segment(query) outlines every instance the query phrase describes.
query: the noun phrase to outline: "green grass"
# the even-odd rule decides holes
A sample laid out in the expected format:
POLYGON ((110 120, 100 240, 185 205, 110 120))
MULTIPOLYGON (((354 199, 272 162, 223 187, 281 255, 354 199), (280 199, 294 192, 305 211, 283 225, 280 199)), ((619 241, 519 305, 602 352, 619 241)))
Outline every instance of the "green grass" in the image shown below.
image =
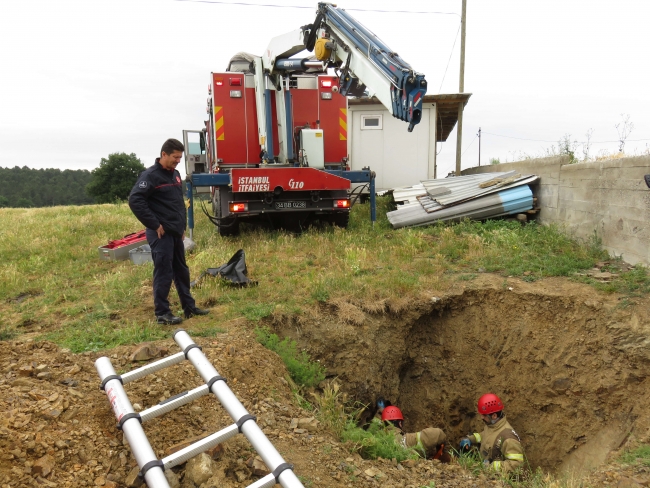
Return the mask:
POLYGON ((313 486, 313 481, 309 478, 305 476, 299 475, 298 478, 305 488, 312 488, 313 486))
POLYGON ((585 484, 584 480, 577 480, 571 477, 559 477, 545 472, 540 468, 533 470, 526 459, 524 466, 519 468, 513 472, 506 474, 497 473, 490 468, 485 466, 479 453, 475 448, 469 452, 461 454, 452 449, 452 457, 461 467, 476 476, 482 475, 496 482, 500 482, 499 486, 515 488, 588 488, 590 485, 585 484))
POLYGON ((638 297, 646 295, 650 292, 650 277, 648 273, 647 268, 641 265, 637 265, 630 270, 622 273, 616 260, 613 264, 604 269, 613 273, 621 273, 618 278, 608 283, 603 283, 591 277, 580 277, 576 279, 585 283, 590 284, 599 290, 609 293, 620 293, 632 297, 638 297))
POLYGON ((396 442, 394 429, 384 427, 380 421, 373 420, 366 431, 351 421, 342 433, 342 440, 353 444, 362 456, 369 459, 375 459, 380 457, 384 459, 395 459, 399 462, 409 459, 416 459, 420 457, 417 451, 413 449, 404 447, 396 442))
POLYGON ((483 462, 479 453, 476 449, 472 449, 471 451, 461 454, 454 450, 451 451, 456 460, 461 467, 466 470, 470 472, 475 476, 485 471, 485 466, 484 468, 483 462))
POLYGON ((188 333, 193 337, 214 337, 219 334, 227 332, 224 328, 213 326, 209 326, 204 328, 196 329, 189 330, 188 333))
POLYGON ((623 464, 637 465, 650 466, 650 445, 643 445, 633 450, 627 451, 622 454, 619 459, 623 464))
POLYGON ((92 313, 85 317, 74 322, 64 329, 60 329, 47 334, 44 338, 58 343, 76 353, 87 351, 97 351, 125 344, 134 344, 162 339, 170 335, 172 329, 166 330, 152 324, 141 325, 136 322, 126 323, 116 327, 111 320, 101 313, 92 313))
MULTIPOLYGON (((243 317, 256 324, 273 315, 296 316, 320 304, 336 300, 375 302, 416 295, 423 290, 442 293, 460 281, 472 281, 483 271, 532 281, 549 276, 569 276, 609 257, 595 242, 580 243, 569 238, 559 227, 501 221, 473 222, 392 230, 384 214, 392 205, 388 197, 378 198, 378 220, 373 228, 369 220, 369 205, 356 205, 352 210, 349 230, 322 225, 297 236, 288 232, 259 230, 243 225, 240 237, 223 239, 202 215, 197 214, 194 238, 198 248, 186 258, 193 278, 207 268, 222 265, 240 248, 245 250, 249 274, 260 286, 239 288, 229 286, 224 280, 207 277, 192 291, 199 305, 211 307, 218 324, 243 317)), ((90 350, 168 334, 168 328, 152 323, 152 266, 134 266, 129 262, 99 261, 97 247, 142 228, 125 203, 118 204, 30 209, 0 209, 0 220, 17 223, 0 228, 0 313, 8 330, 33 332, 32 325, 46 332, 46 337, 62 344, 74 344, 75 350, 90 350)), ((650 292, 650 279, 645 268, 638 267, 607 284, 583 279, 604 292, 621 292, 635 297, 650 292)), ((170 296, 174 312, 180 312, 180 305, 173 289, 170 296)))
POLYGON ((15 330, 10 328, 6 326, 3 326, 0 330, 0 341, 5 341, 10 340, 17 336, 17 332, 15 330))
POLYGON ((303 387, 308 387, 315 386, 325 378, 325 368, 318 363, 311 361, 309 355, 304 351, 298 351, 296 342, 288 338, 281 339, 275 334, 271 333, 266 329, 258 328, 255 330, 257 339, 260 343, 272 351, 276 352, 284 362, 291 377, 296 384, 303 387))

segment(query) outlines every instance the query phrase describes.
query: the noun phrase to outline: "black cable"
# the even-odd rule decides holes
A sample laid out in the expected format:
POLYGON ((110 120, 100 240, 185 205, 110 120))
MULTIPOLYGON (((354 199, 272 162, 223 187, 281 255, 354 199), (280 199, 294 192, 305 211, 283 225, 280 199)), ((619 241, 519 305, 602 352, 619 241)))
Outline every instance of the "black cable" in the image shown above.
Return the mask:
POLYGON ((450 54, 446 68, 439 88, 438 93, 440 93, 450 62, 451 59, 454 51, 455 45, 457 41, 458 35, 460 31, 462 24, 462 19, 461 21, 458 28, 450 54))
POLYGON ((200 200, 201 204, 202 211, 211 222, 216 226, 220 228, 227 228, 233 226, 237 220, 237 216, 231 217, 226 217, 234 220, 227 224, 220 223, 221 220, 226 219, 210 215, 207 210, 204 200, 200 200))
POLYGON ((464 155, 467 150, 472 146, 473 142, 477 139, 478 135, 475 135, 475 137, 465 149, 462 153, 461 156, 464 155))
MULTIPOLYGON (((215 0, 174 0, 179 1, 198 3, 207 3, 212 4, 233 5, 250 6, 259 7, 286 8, 303 9, 315 10, 313 6, 280 5, 276 4, 262 4, 242 2, 235 2, 237 1, 230 2, 215 0)), ((417 11, 395 10, 362 9, 354 8, 346 8, 345 11, 370 12, 385 13, 426 14, 455 15, 459 17, 461 16, 457 13, 453 12, 427 11, 417 11)))
POLYGON ((350 194, 351 203, 350 204, 350 208, 352 208, 356 203, 360 197, 362 192, 365 188, 369 187, 369 183, 365 184, 355 188, 350 194), (352 201, 352 197, 354 196, 356 191, 359 191, 358 192, 354 201, 352 201))

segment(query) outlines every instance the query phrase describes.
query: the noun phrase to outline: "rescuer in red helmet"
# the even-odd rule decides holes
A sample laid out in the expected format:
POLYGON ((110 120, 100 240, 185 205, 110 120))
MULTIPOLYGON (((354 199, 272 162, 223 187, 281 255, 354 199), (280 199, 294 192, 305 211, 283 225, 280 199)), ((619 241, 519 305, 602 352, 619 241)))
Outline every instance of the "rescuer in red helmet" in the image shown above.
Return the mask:
POLYGON ((446 437, 444 433, 441 429, 430 427, 416 433, 404 433, 403 423, 404 419, 401 411, 398 407, 390 405, 382 409, 381 420, 398 430, 395 434, 397 442, 404 447, 409 448, 413 448, 423 457, 427 459, 439 459, 444 462, 448 462, 449 458, 448 454, 444 453, 444 444, 446 437))
POLYGON ((479 451, 484 463, 488 465, 497 472, 508 473, 523 465, 524 458, 522 446, 518 435, 507 421, 505 416, 503 403, 498 396, 492 393, 487 393, 480 397, 477 407, 485 426, 482 433, 474 433, 461 439, 460 444, 460 452, 468 451, 473 444, 480 445, 479 451))

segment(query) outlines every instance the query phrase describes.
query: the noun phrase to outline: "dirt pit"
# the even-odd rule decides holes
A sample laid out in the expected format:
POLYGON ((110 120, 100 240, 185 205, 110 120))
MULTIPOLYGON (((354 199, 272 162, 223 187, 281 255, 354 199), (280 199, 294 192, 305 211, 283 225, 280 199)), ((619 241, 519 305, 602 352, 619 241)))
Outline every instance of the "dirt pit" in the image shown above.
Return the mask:
MULTIPOLYGON (((380 394, 402 407, 409 432, 428 426, 442 426, 454 446, 461 436, 481 428, 481 421, 474 415, 476 399, 487 390, 497 392, 505 402, 507 417, 521 436, 530 464, 554 471, 580 472, 607 462, 620 446, 650 441, 650 341, 649 300, 634 299, 635 303, 595 292, 592 288, 558 279, 532 283, 483 275, 447 294, 426 293, 379 302, 356 303, 330 302, 297 317, 275 315, 264 324, 280 334, 290 336, 327 367, 330 378, 337 377, 348 397, 371 405, 380 394)), ((92 363, 97 357, 108 354, 119 373, 141 365, 131 360, 132 346, 78 356, 47 342, 35 342, 26 337, 0 345, 0 487, 47 486, 138 486, 132 475, 138 470, 129 447, 115 425, 115 420, 92 363)), ((227 331, 211 338, 196 338, 205 353, 270 439, 308 487, 419 487, 434 481, 436 487, 495 486, 495 482, 464 472, 457 464, 441 465, 429 460, 402 466, 387 460, 363 460, 324 428, 295 429, 296 419, 308 419, 314 413, 301 409, 286 379, 287 372, 279 357, 254 341, 253 324, 239 321, 215 324, 227 331)), ((214 397, 208 395, 143 426, 158 457, 168 455, 170 446, 216 431, 233 423, 214 397)), ((182 465, 173 470, 180 488, 244 487, 260 477, 252 463, 255 454, 242 436, 236 436, 215 454, 212 478, 196 485, 182 465)), ((131 400, 145 409, 172 395, 200 385, 201 380, 188 362, 125 385, 131 400)), ((156 342, 162 355, 178 352, 173 340, 156 342)), ((632 473, 650 482, 650 472, 632 473)))
POLYGON ((642 299, 632 304, 620 297, 597 293, 590 287, 556 278, 534 283, 485 276, 478 281, 443 297, 433 293, 379 303, 339 303, 322 307, 323 318, 278 318, 272 326, 279 334, 292 336, 328 367, 328 374, 337 376, 351 397, 370 405, 381 395, 402 408, 409 432, 432 426, 442 427, 455 444, 459 437, 483 428, 476 413, 476 401, 484 392, 493 391, 503 399, 508 419, 521 436, 529 464, 553 471, 580 472, 600 465, 631 436, 648 443, 650 420, 650 327, 648 302, 642 299))

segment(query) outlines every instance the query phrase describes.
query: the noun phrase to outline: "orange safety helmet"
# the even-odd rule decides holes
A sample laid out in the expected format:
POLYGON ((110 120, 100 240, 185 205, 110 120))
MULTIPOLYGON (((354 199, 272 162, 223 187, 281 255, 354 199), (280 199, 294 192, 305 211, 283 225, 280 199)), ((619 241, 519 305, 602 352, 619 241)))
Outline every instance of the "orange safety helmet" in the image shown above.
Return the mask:
POLYGON ((478 410, 479 414, 484 415, 489 415, 503 410, 503 404, 499 397, 492 393, 487 393, 480 397, 478 401, 478 410))
POLYGON ((381 417, 382 421, 403 420, 403 416, 401 411, 398 407, 392 406, 387 406, 383 411, 381 417))

